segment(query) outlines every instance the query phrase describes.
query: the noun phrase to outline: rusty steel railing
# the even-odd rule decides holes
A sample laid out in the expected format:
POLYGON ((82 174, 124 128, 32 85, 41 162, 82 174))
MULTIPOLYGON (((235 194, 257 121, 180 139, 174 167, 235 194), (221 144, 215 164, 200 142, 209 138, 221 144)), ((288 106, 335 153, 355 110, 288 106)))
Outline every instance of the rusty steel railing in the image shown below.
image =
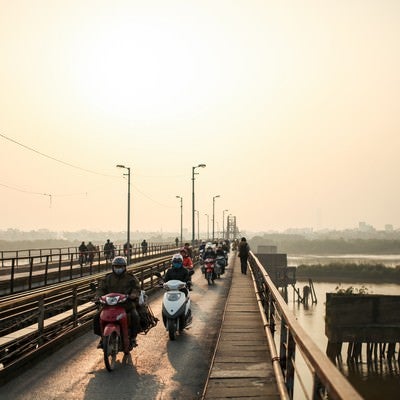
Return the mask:
POLYGON ((274 367, 283 377, 290 398, 346 400, 361 400, 362 398, 326 355, 317 346, 306 332, 300 325, 290 310, 281 294, 272 281, 263 266, 254 254, 250 251, 249 264, 253 274, 257 298, 269 344, 272 350, 274 367))

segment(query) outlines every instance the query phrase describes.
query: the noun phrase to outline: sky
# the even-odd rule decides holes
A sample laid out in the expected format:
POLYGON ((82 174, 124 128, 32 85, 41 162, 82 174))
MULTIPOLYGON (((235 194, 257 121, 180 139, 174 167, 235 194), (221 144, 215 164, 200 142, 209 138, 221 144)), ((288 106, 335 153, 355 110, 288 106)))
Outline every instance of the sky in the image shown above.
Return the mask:
POLYGON ((192 232, 192 167, 206 163, 206 168, 196 168, 194 192, 200 232, 211 231, 214 214, 216 231, 222 231, 223 217, 233 216, 240 230, 255 232, 293 228, 338 229, 356 228, 361 220, 381 230, 387 224, 400 228, 400 170, 399 166, 400 132, 400 4, 399 0, 287 1, 249 0, 157 1, 113 0, 0 0, 0 229, 76 231, 74 230, 123 231, 127 225, 128 180, 117 164, 130 167, 130 225, 132 231, 180 231, 180 195, 182 199, 183 229, 192 232))

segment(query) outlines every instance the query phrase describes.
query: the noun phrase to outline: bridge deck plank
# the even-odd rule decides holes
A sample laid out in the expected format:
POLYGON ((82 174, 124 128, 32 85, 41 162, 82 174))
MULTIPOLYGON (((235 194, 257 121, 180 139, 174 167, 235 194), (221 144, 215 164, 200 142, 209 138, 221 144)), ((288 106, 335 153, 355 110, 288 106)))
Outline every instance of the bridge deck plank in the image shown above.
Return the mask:
POLYGON ((271 357, 258 308, 249 272, 245 275, 241 274, 239 261, 235 258, 231 287, 228 298, 220 335, 207 386, 205 392, 204 400, 234 399, 238 400, 247 399, 261 399, 274 400, 280 398, 271 361, 271 357))

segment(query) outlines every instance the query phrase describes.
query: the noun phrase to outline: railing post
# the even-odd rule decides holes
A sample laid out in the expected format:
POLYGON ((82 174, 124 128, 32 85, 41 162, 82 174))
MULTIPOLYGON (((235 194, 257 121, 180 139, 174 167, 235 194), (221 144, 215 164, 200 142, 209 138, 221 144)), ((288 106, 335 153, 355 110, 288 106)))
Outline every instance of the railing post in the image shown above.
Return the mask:
POLYGON ((45 320, 45 306, 44 299, 45 298, 41 297, 38 303, 38 343, 39 345, 43 344, 44 320, 45 320))
POLYGON ((44 285, 47 286, 48 279, 48 275, 49 259, 49 255, 46 255, 45 268, 45 274, 44 281, 44 285))
POLYGON ((30 257, 29 260, 30 269, 29 270, 29 280, 28 285, 30 291, 32 287, 33 273, 33 265, 34 261, 33 257, 30 257))
POLYGON ((15 258, 12 259, 11 271, 11 275, 10 280, 11 280, 10 285, 10 292, 11 294, 14 293, 14 284, 15 268, 15 258))
POLYGON ((58 274, 58 281, 61 282, 61 277, 62 261, 62 255, 60 251, 59 258, 58 274))
POLYGON ((73 327, 77 327, 78 315, 78 306, 77 291, 77 287, 74 287, 72 291, 72 304, 73 322, 73 327))
POLYGON ((286 359, 286 385, 288 393, 291 399, 292 397, 293 399, 294 389, 294 371, 295 371, 294 367, 295 355, 295 343, 291 332, 289 329, 288 334, 287 348, 286 359))

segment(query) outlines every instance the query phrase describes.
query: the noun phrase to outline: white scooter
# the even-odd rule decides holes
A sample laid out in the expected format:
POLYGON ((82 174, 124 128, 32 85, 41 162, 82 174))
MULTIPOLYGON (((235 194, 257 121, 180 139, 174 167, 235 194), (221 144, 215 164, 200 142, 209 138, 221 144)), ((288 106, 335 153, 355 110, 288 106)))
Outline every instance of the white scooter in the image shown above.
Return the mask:
MULTIPOLYGON (((162 317, 164 325, 169 334, 170 340, 175 340, 177 332, 181 332, 190 325, 192 321, 191 304, 189 291, 186 283, 179 280, 170 280, 167 282, 163 282, 160 273, 154 274, 159 277, 163 287, 166 292, 164 294, 162 308, 162 317)), ((188 271, 191 274, 195 271, 188 271)))

